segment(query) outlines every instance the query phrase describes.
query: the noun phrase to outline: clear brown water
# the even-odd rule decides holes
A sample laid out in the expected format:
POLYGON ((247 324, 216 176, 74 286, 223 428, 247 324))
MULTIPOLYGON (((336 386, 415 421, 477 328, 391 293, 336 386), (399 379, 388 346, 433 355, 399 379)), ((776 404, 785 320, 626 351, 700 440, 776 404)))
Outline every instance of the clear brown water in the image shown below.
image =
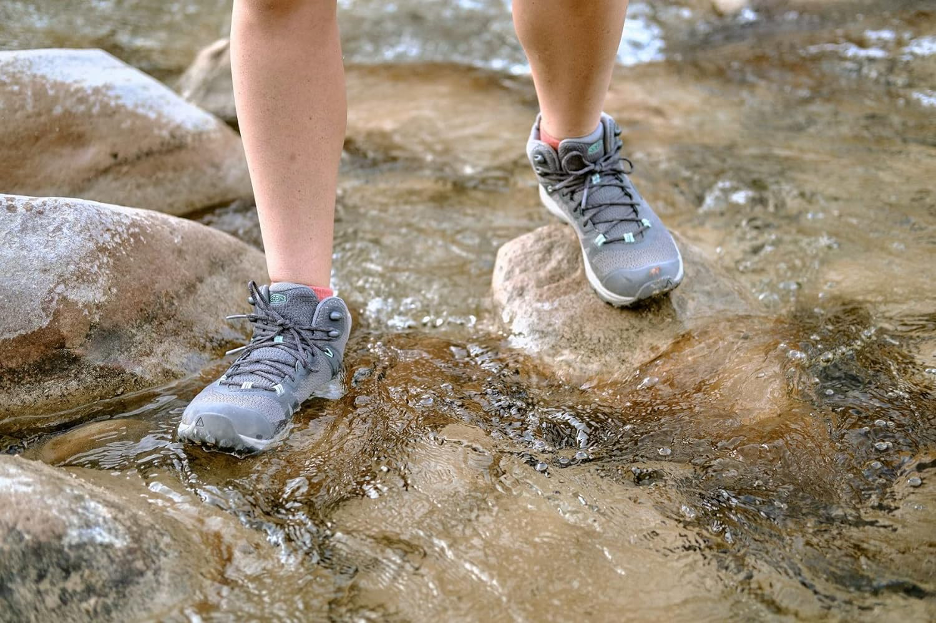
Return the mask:
MULTIPOLYGON (((936 198, 930 182, 936 167, 936 110, 914 95, 936 89, 936 57, 914 53, 936 29, 936 11, 922 3, 863 2, 758 7, 757 19, 709 20, 666 41, 674 60, 618 72, 610 107, 625 127, 640 183, 669 224, 702 246, 751 291, 774 322, 751 325, 729 319, 715 327, 721 351, 701 352, 692 335, 633 373, 581 387, 567 387, 509 346, 509 337, 491 330, 490 274, 499 245, 546 222, 521 153, 526 127, 485 125, 474 151, 445 158, 464 139, 435 135, 433 122, 412 142, 434 145, 444 157, 427 162, 402 146, 357 136, 345 157, 338 207, 335 282, 355 312, 356 328, 347 352, 348 394, 337 402, 312 401, 298 415, 285 443, 265 455, 237 458, 178 444, 173 431, 185 404, 223 365, 170 386, 82 408, 85 425, 7 446, 51 463, 139 475, 153 491, 189 492, 265 535, 280 559, 275 572, 220 578, 190 606, 156 615, 167 619, 724 620, 932 620, 936 615, 936 471, 936 289, 932 284, 936 245, 936 198), (785 357, 777 375, 788 395, 777 418, 740 419, 731 401, 747 370, 712 367, 712 360, 743 344, 785 357)), ((464 97, 492 97, 507 119, 535 111, 525 79, 506 79, 506 91, 466 83, 464 97)), ((230 206, 199 217, 258 245, 256 223, 249 206, 230 206)), ((403 109, 437 121, 438 101, 411 92, 385 104, 387 124, 399 119, 403 109)))

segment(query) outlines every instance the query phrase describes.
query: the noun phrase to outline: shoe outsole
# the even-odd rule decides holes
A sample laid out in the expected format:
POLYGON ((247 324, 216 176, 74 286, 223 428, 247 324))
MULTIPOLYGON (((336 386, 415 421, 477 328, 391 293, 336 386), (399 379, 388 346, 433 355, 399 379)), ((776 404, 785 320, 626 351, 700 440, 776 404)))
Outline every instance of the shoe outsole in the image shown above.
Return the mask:
MULTIPOLYGON (((223 414, 208 412, 199 414, 193 423, 180 422, 177 431, 178 438, 183 441, 201 445, 216 450, 241 454, 249 454, 262 452, 282 440, 290 427, 284 427, 270 439, 259 439, 239 434, 230 418, 223 414)), ((346 393, 340 375, 315 391, 309 396, 331 400, 339 399, 346 393)))
POLYGON ((240 453, 252 453, 261 452, 280 439, 280 434, 268 440, 262 440, 241 435, 237 433, 233 423, 226 415, 214 413, 201 413, 195 423, 188 424, 180 423, 177 431, 179 439, 219 450, 240 453))
MULTIPOLYGON (((651 298, 659 296, 669 292, 679 286, 684 276, 684 268, 682 258, 677 246, 677 253, 679 257, 679 270, 675 278, 663 278, 643 285, 635 297, 628 297, 615 294, 603 286, 595 274, 586 259, 586 253, 580 239, 580 245, 586 276, 593 289, 601 300, 615 307, 628 307, 651 298)), ((574 225, 566 214, 549 195, 545 188, 540 184, 539 191, 541 202, 548 212, 574 228, 574 225)))

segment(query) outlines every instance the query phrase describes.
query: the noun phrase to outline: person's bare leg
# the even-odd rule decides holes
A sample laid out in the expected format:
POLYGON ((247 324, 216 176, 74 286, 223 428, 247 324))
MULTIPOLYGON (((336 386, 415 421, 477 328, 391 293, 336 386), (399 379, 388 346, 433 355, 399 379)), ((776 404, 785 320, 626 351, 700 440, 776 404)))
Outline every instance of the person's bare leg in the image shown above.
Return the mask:
POLYGON ((329 286, 333 240, 334 207, 339 163, 346 126, 346 96, 335 0, 235 0, 231 40, 231 52, 236 108, 258 210, 270 280, 320 287, 329 286))
POLYGON ((628 0, 513 0, 513 16, 516 32, 529 60, 543 118, 542 127, 550 136, 561 138, 585 136, 594 131, 599 122, 621 38, 628 0))

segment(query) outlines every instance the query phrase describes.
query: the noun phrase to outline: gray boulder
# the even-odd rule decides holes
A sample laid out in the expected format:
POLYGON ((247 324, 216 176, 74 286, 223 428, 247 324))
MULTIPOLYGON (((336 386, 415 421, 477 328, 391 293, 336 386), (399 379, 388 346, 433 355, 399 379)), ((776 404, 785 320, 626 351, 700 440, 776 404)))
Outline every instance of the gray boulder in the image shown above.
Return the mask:
POLYGON ((0 192, 36 196, 66 196, 139 207, 179 215, 253 195, 242 146, 236 133, 215 117, 184 101, 166 86, 100 50, 48 49, 0 52, 0 115, 3 119, 4 149, 0 151, 0 192))
POLYGON ((195 555, 203 548, 176 527, 157 522, 145 509, 130 508, 116 495, 41 463, 4 455, 0 460, 0 599, 0 610, 5 621, 63 621, 136 620, 149 613, 155 605, 169 605, 189 594, 189 586, 197 569, 195 555))
POLYGON ((262 253, 223 233, 194 222, 157 213, 81 200, 0 195, 0 278, 5 288, 0 310, 0 432, 8 434, 63 422, 75 417, 55 412, 124 392, 164 383, 194 372, 216 357, 223 345, 244 339, 243 329, 225 322, 224 315, 247 310, 244 284, 250 279, 264 280, 266 272, 262 253))

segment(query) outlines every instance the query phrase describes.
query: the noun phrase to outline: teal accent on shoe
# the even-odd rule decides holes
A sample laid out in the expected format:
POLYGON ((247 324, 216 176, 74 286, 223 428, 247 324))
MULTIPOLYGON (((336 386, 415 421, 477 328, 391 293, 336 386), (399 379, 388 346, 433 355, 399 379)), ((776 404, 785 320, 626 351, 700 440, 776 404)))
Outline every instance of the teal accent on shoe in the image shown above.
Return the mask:
POLYGON ((288 298, 286 294, 278 293, 270 293, 270 304, 282 304, 287 302, 288 298))
POLYGON ((599 139, 599 140, 595 142, 588 147, 587 152, 590 155, 594 154, 603 148, 603 139, 599 139))
POLYGON ((641 222, 644 227, 648 228, 653 227, 651 223, 648 219, 644 218, 640 220, 642 221, 641 222))
POLYGON ((598 234, 598 235, 594 240, 595 244, 600 247, 605 243, 606 239, 604 235, 602 234, 598 234))
POLYGON ((597 184, 600 180, 600 174, 596 173, 592 175, 591 182, 593 184, 597 184))
POLYGON ((635 239, 633 233, 628 232, 623 235, 623 237, 625 242, 628 243, 634 243, 635 239))
POLYGON ((327 357, 331 358, 335 356, 334 355, 332 351, 328 348, 327 347, 324 349, 324 353, 327 357))

